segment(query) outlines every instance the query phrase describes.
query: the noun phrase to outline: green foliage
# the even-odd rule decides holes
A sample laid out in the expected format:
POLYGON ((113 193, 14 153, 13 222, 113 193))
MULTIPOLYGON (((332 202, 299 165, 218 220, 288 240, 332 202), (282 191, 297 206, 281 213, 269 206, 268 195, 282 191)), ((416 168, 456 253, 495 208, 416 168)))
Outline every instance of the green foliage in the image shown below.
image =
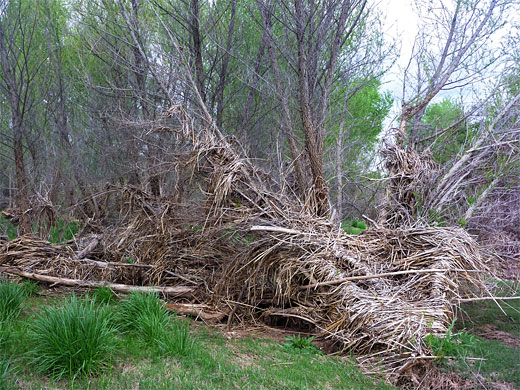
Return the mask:
POLYGON ((92 297, 96 303, 103 304, 108 304, 112 303, 116 300, 116 296, 115 294, 110 288, 106 287, 100 287, 95 289, 92 293, 92 297))
POLYGON ((7 236, 8 240, 12 240, 16 238, 17 236, 17 226, 13 225, 11 221, 2 216, 0 216, 0 235, 7 236))
POLYGON ((16 388, 12 381, 14 374, 11 364, 10 360, 0 355, 0 390, 8 390, 16 388))
POLYGON ((26 291, 22 285, 17 283, 5 280, 0 281, 0 322, 8 321, 17 318, 20 313, 22 309, 22 306, 27 296, 26 291))
POLYGON ((464 357, 467 349, 473 347, 477 339, 473 335, 463 332, 456 334, 452 333, 455 322, 455 318, 447 331, 446 335, 442 337, 438 337, 431 334, 427 335, 425 339, 426 345, 432 349, 432 352, 437 358, 440 361, 447 357, 453 357, 460 358, 464 357))
POLYGON ((155 347, 156 352, 160 354, 172 354, 178 356, 185 356, 192 352, 194 342, 189 335, 189 325, 185 322, 177 319, 172 323, 171 316, 159 298, 157 294, 151 293, 133 292, 120 304, 117 320, 118 325, 126 332, 136 332, 145 344, 151 346, 155 347))
POLYGON ((37 295, 37 294, 40 290, 40 285, 36 282, 32 280, 27 279, 23 281, 21 285, 25 293, 26 297, 31 297, 37 295))
POLYGON ((314 337, 313 336, 309 337, 302 337, 300 333, 297 335, 289 336, 285 337, 286 342, 285 345, 290 348, 302 351, 304 350, 308 352, 318 353, 320 352, 317 347, 312 344, 314 337))
POLYGON ((7 321, 1 321, 0 324, 0 357, 3 355, 7 347, 9 340, 11 336, 11 324, 7 321))
POLYGON ((353 220, 343 220, 341 224, 343 230, 349 234, 359 234, 364 231, 367 227, 365 222, 361 221, 353 220))
POLYGON ((82 300, 74 295, 60 307, 47 307, 37 314, 30 325, 27 336, 31 348, 29 352, 30 360, 39 372, 49 374, 56 379, 64 377, 74 378, 95 373, 104 368, 110 361, 116 345, 116 338, 115 329, 112 324, 110 312, 103 306, 97 306, 94 302, 82 300))
POLYGON ((55 226, 51 226, 49 230, 49 242, 57 244, 63 244, 71 240, 74 236, 74 235, 78 233, 80 229, 80 225, 76 222, 68 222, 60 218, 55 226))
POLYGON ((161 338, 157 340, 160 352, 164 354, 172 354, 176 356, 189 356, 195 350, 195 340, 191 337, 190 332, 189 324, 187 321, 179 319, 175 319, 172 325, 167 328, 168 332, 164 334, 161 338))
MULTIPOLYGON (((422 120, 428 130, 424 137, 432 137, 447 128, 453 125, 460 119, 464 117, 464 108, 462 104, 446 97, 442 102, 430 104, 426 110, 422 120)), ((463 121, 459 125, 436 137, 432 149, 434 159, 440 163, 445 163, 460 152, 471 136, 472 130, 470 125, 463 121)))

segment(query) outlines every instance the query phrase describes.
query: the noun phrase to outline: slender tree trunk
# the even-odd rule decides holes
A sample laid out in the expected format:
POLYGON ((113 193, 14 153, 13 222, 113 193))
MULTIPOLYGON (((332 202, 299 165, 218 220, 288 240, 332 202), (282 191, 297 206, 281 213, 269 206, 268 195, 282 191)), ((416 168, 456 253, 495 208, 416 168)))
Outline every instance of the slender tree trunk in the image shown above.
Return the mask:
POLYGON ((313 186, 310 195, 313 199, 314 203, 315 211, 318 216, 323 216, 329 211, 328 198, 328 189, 323 176, 323 163, 322 159, 323 151, 323 138, 319 133, 313 122, 308 81, 308 72, 307 67, 308 63, 305 42, 305 31, 306 27, 303 2, 302 0, 295 0, 296 20, 297 25, 296 29, 298 49, 298 68, 299 100, 301 117, 306 144, 306 148, 310 164, 313 182, 313 186))
POLYGON ((271 12, 261 0, 256 0, 261 14, 263 26, 267 41, 268 53, 272 68, 276 91, 280 99, 280 105, 282 115, 281 122, 283 131, 287 135, 290 153, 294 164, 294 168, 298 187, 296 190, 304 200, 308 189, 307 184, 305 168, 303 163, 301 154, 297 148, 288 102, 287 92, 282 84, 280 71, 274 48, 275 49, 271 26, 271 12))
POLYGON ((223 115, 223 110, 224 92, 226 84, 227 69, 229 62, 231 49, 234 30, 236 9, 236 0, 231 0, 231 16, 230 23, 228 31, 226 47, 221 67, 219 78, 219 83, 217 87, 216 96, 217 110, 216 119, 217 127, 220 128, 222 127, 223 115))
POLYGON ((206 98, 204 84, 204 71, 203 66, 200 30, 199 21, 199 0, 191 0, 191 21, 190 25, 193 48, 192 47, 195 67, 196 85, 200 95, 204 103, 206 102, 206 98))

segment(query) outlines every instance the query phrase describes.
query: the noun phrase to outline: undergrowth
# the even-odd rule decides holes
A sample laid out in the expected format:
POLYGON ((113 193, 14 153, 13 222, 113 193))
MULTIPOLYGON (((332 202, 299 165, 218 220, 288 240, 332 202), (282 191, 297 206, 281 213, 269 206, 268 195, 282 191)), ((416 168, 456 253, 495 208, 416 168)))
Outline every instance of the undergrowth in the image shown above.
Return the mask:
POLYGON ((5 280, 0 280, 0 322, 8 321, 17 317, 20 313, 22 309, 22 305, 25 300, 27 296, 27 293, 23 286, 17 283, 5 280))
POLYGON ((10 359, 0 355, 0 390, 8 390, 15 389, 12 379, 15 373, 12 367, 10 359))
POLYGON ((172 317, 159 298, 157 294, 151 293, 133 292, 124 300, 121 303, 118 310, 117 321, 118 325, 123 331, 128 332, 132 331, 137 333, 146 344, 155 347, 157 353, 162 354, 171 354, 179 356, 185 356, 191 353, 194 346, 194 342, 191 338, 189 332, 189 325, 185 322, 176 318, 171 323, 172 317))
POLYGON ((110 288, 106 287, 100 287, 95 289, 92 293, 92 297, 96 303, 101 304, 108 304, 112 303, 116 301, 116 296, 115 294, 110 288))
POLYGON ((63 377, 75 378, 82 375, 89 375, 107 366, 111 359, 116 345, 116 336, 115 329, 112 324, 110 312, 103 307, 96 306, 93 302, 84 300, 73 295, 60 307, 44 307, 40 313, 36 314, 29 327, 28 338, 31 348, 29 354, 30 360, 39 372, 49 374, 54 378, 58 380, 63 377))

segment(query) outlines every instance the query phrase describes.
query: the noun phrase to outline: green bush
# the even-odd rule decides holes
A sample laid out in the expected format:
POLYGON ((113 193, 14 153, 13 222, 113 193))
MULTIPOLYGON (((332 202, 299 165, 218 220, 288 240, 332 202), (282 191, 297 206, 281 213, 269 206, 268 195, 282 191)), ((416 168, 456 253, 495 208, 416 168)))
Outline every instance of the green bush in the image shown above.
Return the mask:
POLYGON ((157 353, 164 354, 171 354, 184 356, 190 354, 194 343, 189 334, 189 327, 187 323, 178 319, 172 322, 172 317, 159 298, 157 294, 149 293, 133 292, 120 304, 117 321, 122 330, 128 332, 136 332, 147 345, 154 347, 157 353))
POLYGON ((40 372, 49 374, 58 380, 65 376, 72 379, 84 375, 89 375, 105 367, 110 361, 116 345, 116 336, 110 313, 105 307, 98 307, 93 301, 88 302, 73 296, 60 307, 46 307, 34 319, 28 330, 28 340, 30 344, 30 360, 40 372))
POLYGON ((17 283, 8 281, 3 279, 0 283, 0 322, 8 321, 17 317, 20 313, 22 309, 22 305, 26 298, 27 297, 26 292, 22 285, 17 283))

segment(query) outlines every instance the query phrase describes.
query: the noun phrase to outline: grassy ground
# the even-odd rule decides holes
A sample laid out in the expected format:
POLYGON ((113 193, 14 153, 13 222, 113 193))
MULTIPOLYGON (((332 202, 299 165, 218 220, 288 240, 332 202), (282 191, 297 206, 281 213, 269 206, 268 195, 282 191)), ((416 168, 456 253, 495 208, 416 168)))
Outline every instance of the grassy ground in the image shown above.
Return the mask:
MULTIPOLYGON (((174 356, 161 354, 153 344, 145 341, 134 332, 119 335, 116 351, 110 364, 100 374, 74 379, 54 380, 47 375, 37 373, 28 359, 32 346, 27 340, 27 331, 37 312, 48 306, 62 306, 66 300, 67 296, 49 297, 34 296, 25 302, 23 311, 17 319, 10 322, 9 340, 3 344, 3 361, 11 360, 8 379, 3 388, 42 389, 239 389, 386 389, 393 388, 362 375, 359 370, 344 358, 325 356, 314 347, 296 348, 289 343, 252 337, 228 340, 223 334, 199 324, 190 322, 191 336, 195 342, 193 350, 188 356, 174 356)), ((108 306, 114 310, 120 303, 116 302, 108 306)))
MULTIPOLYGON (((444 370, 453 371, 475 382, 482 387, 495 388, 496 384, 502 382, 508 383, 512 389, 520 388, 520 300, 513 300, 509 301, 502 301, 500 307, 494 301, 482 301, 463 304, 460 320, 456 323, 456 331, 471 335, 472 341, 460 347, 458 351, 460 358, 455 361, 446 361, 440 364, 444 370), (483 360, 474 360, 470 358, 475 358, 483 360)), ((520 288, 518 284, 499 282, 494 291, 495 296, 520 296, 520 288)))
MULTIPOLYGON (((34 295, 24 302, 21 313, 0 325, 0 367, 0 378, 8 379, 0 384, 0 390, 13 388, 30 389, 272 389, 388 389, 393 387, 363 375, 348 359, 323 355, 317 348, 304 342, 286 342, 251 336, 240 338, 228 339, 225 334, 196 322, 188 321, 190 338, 194 343, 188 354, 166 352, 157 346, 153 335, 148 339, 136 329, 118 332, 112 358, 98 374, 58 380, 47 374, 38 372, 30 357, 34 347, 30 342, 29 331, 37 316, 49 307, 64 307, 71 299, 68 293, 52 296, 34 294, 34 285, 28 284, 23 288, 34 295)), ((500 308, 492 300, 464 304, 461 318, 455 325, 453 336, 448 344, 442 346, 447 357, 437 363, 441 370, 455 373, 472 381, 476 388, 497 388, 498 384, 506 384, 504 389, 520 388, 520 301, 509 301, 500 308)), ((124 304, 100 292, 97 296, 91 295, 86 299, 109 302, 102 307, 117 313, 124 304)), ((518 286, 501 284, 497 291, 499 295, 520 295, 518 286)), ((172 324, 180 319, 167 317, 172 324)))

